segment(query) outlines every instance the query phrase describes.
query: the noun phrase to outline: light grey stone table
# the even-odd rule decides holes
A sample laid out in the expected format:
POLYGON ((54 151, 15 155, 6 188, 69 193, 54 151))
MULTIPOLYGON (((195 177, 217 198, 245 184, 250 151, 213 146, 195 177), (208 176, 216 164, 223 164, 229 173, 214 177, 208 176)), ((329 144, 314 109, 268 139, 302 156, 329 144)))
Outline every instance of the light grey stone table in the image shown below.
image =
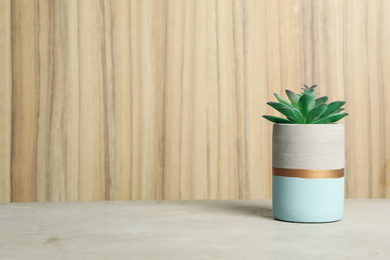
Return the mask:
POLYGON ((277 221, 273 219, 271 201, 267 200, 243 200, 241 201, 128 201, 60 203, 26 203, 0 204, 0 259, 185 259, 364 259, 390 259, 390 200, 346 200, 344 219, 339 222, 324 224, 300 224, 277 221))

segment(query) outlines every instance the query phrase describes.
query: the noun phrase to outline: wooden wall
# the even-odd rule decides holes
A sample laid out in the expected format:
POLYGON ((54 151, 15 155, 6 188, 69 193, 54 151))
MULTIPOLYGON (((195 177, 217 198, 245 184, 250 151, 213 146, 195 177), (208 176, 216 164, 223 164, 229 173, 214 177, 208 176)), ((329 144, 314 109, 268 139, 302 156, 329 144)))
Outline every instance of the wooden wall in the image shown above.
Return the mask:
POLYGON ((271 124, 260 117, 264 114, 274 113, 264 104, 273 98, 273 92, 282 93, 286 88, 297 92, 303 84, 318 84, 321 94, 330 96, 330 100, 347 100, 346 110, 351 114, 346 120, 347 154, 348 161, 346 193, 348 198, 390 198, 390 15, 390 1, 381 0, 281 0, 277 1, 255 0, 187 0, 125 1, 91 0, 0 0, 0 201, 50 201, 156 199, 258 199, 271 197, 271 124))

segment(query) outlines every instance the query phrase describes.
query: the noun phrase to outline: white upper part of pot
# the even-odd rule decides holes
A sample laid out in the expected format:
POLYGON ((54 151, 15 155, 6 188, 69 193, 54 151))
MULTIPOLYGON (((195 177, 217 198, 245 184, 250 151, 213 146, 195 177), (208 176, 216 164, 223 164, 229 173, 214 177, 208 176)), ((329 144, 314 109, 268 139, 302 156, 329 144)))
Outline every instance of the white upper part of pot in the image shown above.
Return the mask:
POLYGON ((344 168, 344 159, 345 155, 344 148, 344 124, 274 124, 273 133, 273 167, 293 169, 314 169, 323 170, 344 168))

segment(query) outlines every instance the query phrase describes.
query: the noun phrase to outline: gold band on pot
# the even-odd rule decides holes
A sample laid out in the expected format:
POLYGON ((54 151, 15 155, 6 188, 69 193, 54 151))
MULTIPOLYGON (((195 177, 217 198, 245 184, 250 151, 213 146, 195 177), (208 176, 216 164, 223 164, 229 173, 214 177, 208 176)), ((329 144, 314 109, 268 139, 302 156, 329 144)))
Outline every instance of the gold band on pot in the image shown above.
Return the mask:
POLYGON ((273 175, 276 176, 290 177, 305 178, 311 179, 320 178, 340 178, 344 176, 344 168, 340 169, 332 170, 323 170, 301 169, 289 169, 272 167, 273 173, 273 175))

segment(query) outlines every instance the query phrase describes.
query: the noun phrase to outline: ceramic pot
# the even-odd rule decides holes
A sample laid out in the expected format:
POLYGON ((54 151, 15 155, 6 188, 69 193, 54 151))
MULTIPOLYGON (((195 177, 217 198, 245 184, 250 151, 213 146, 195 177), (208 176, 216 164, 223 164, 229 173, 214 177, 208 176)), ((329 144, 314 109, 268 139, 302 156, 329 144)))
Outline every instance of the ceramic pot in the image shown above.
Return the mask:
POLYGON ((274 217, 279 220, 294 222, 315 223, 340 221, 343 217, 344 197, 344 124, 274 124, 273 129, 273 193, 273 207, 274 217))

